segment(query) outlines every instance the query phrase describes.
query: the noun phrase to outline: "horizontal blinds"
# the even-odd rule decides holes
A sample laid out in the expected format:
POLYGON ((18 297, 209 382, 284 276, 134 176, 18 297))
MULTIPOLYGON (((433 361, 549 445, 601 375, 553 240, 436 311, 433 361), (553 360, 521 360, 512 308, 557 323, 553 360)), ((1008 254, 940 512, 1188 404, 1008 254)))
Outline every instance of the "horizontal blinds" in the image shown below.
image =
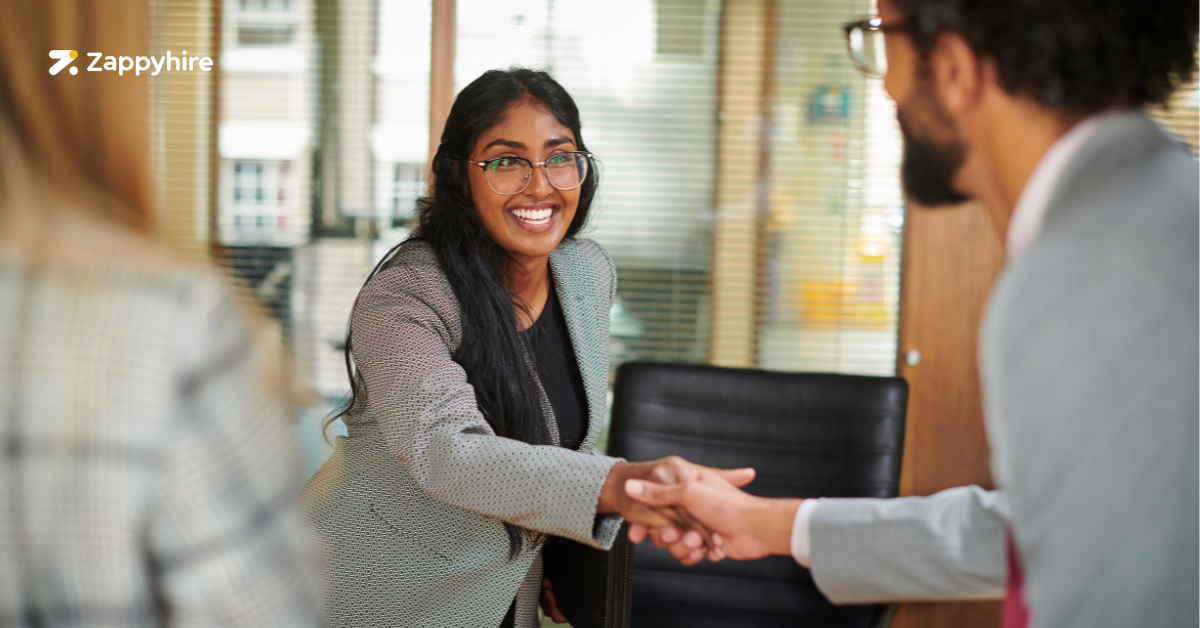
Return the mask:
POLYGON ((218 259, 226 265, 249 296, 257 300, 285 346, 294 347, 297 341, 296 296, 302 292, 302 279, 297 272, 297 250, 308 242, 311 225, 313 151, 316 144, 314 86, 317 74, 315 54, 314 4, 309 0, 225 0, 221 6, 219 70, 219 118, 216 127, 216 195, 213 239, 218 259))
POLYGON ((580 108, 585 142, 598 161, 602 184, 584 236, 598 239, 611 254, 620 274, 617 301, 612 313, 613 365, 632 359, 699 361, 705 359, 710 227, 715 168, 716 81, 719 4, 716 0, 623 0, 601 3, 561 0, 541 2, 494 3, 481 0, 457 0, 455 83, 458 90, 488 69, 518 65, 547 69, 571 94, 580 108))
POLYGON ((849 65, 841 25, 869 11, 869 3, 838 0, 739 1, 726 2, 722 65, 721 158, 714 278, 713 358, 716 363, 793 370, 883 374, 894 373, 899 285, 900 237, 904 202, 898 184, 899 141, 893 108, 878 79, 867 79, 849 65))
MULTIPOLYGON (((602 4, 570 0, 506 3, 458 0, 455 80, 459 89, 486 69, 517 64, 547 68, 572 92, 582 111, 585 139, 599 161, 603 184, 588 233, 611 251, 620 273, 618 302, 612 313, 614 365, 629 359, 685 360, 785 369, 890 374, 894 364, 902 202, 897 178, 900 146, 892 106, 879 81, 862 77, 847 64, 840 25, 870 10, 867 0, 775 0, 676 0, 626 0, 602 4)), ((362 280, 383 251, 406 235, 428 156, 431 4, 420 0, 224 0, 152 0, 152 55, 214 56, 220 72, 172 73, 150 78, 154 165, 163 235, 178 249, 202 256, 213 242, 251 295, 263 304, 292 350, 299 377, 332 402, 347 391, 340 351, 348 312, 362 280)), ((1196 151, 1198 94, 1195 84, 1182 88, 1156 117, 1196 151)))
POLYGON ((898 311, 900 247, 903 201, 898 182, 900 144, 893 105, 882 90, 881 79, 868 79, 852 67, 846 52, 842 24, 869 11, 869 3, 840 0, 779 0, 771 105, 769 218, 764 239, 766 293, 761 322, 759 363, 768 368, 888 375, 894 373, 898 311))
POLYGON ((212 55, 219 73, 178 73, 156 77, 152 94, 155 161, 165 236, 180 248, 204 256, 212 245, 248 299, 257 300, 291 359, 296 377, 325 401, 305 415, 300 434, 312 468, 325 454, 316 427, 322 414, 349 390, 341 354, 349 311, 366 274, 387 248, 404 237, 416 196, 423 193, 424 164, 427 158, 431 9, 427 0, 226 0, 217 6, 206 0, 152 0, 154 54, 212 55))
POLYGON ((218 145, 216 239, 220 256, 276 323, 294 358, 297 375, 331 404, 349 391, 341 353, 349 310, 367 272, 389 244, 405 237, 404 223, 412 216, 415 197, 422 193, 428 138, 430 2, 393 0, 225 0, 222 13, 220 69, 220 118, 216 131, 218 145))
MULTIPOLYGON (((162 237, 175 249, 188 256, 203 259, 209 255, 211 208, 212 150, 216 119, 213 103, 216 72, 197 69, 184 70, 178 65, 170 71, 160 71, 158 75, 125 79, 146 81, 151 101, 151 155, 156 187, 155 193, 158 223, 162 237)), ((150 51, 119 51, 112 54, 147 55, 160 59, 169 53, 174 57, 215 57, 214 5, 209 0, 150 0, 147 4, 151 18, 150 51)))
POLYGON ((1187 144, 1194 156, 1200 152, 1200 82, 1194 80, 1190 83, 1182 86, 1173 94, 1166 107, 1155 107, 1150 110, 1151 115, 1171 133, 1186 144, 1187 144))
POLYGON ((710 270, 711 295, 709 349, 709 360, 716 365, 741 367, 758 365, 759 295, 765 293, 759 239, 764 222, 762 199, 766 196, 762 125, 763 97, 767 87, 770 43, 767 33, 773 21, 767 2, 760 0, 726 0, 722 11, 716 190, 710 270))
POLYGON ((293 301, 298 329, 295 359, 317 391, 331 404, 349 391, 342 351, 349 314, 363 280, 387 249, 407 236, 406 223, 413 217, 416 197, 424 193, 424 173, 428 150, 431 5, 427 0, 316 0, 314 28, 318 50, 312 98, 316 116, 311 210, 313 223, 309 240, 296 250, 299 290, 293 301))

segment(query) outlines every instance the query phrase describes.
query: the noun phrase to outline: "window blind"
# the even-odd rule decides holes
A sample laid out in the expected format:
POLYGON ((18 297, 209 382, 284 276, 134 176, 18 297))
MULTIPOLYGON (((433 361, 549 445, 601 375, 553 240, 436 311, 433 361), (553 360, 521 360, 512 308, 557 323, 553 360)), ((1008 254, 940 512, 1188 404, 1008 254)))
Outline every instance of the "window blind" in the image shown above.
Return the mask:
POLYGON ((881 79, 869 79, 853 68, 846 53, 842 24, 871 10, 868 3, 839 0, 779 0, 773 88, 770 113, 769 220, 762 243, 767 259, 759 364, 767 368, 891 375, 895 368, 903 201, 898 180, 900 143, 893 104, 883 91, 881 79))
POLYGON ((1200 153, 1200 82, 1194 80, 1190 83, 1181 86, 1173 95, 1165 107, 1159 107, 1151 108, 1150 113, 1160 124, 1181 141, 1188 145, 1194 156, 1200 153))
MULTIPOLYGON (((632 359, 699 361, 738 366, 886 374, 894 371, 903 201, 898 180, 900 145, 893 106, 878 81, 853 71, 846 57, 840 24, 871 11, 869 0, 620 0, 602 5, 581 0, 524 0, 505 4, 457 0, 454 82, 458 89, 487 69, 519 65, 547 68, 572 94, 581 108, 585 139, 596 154, 603 182, 588 232, 611 252, 621 274, 617 302, 611 314, 613 365, 632 359)), ((340 351, 350 307, 367 272, 389 247, 404 238, 424 181, 429 142, 432 8, 428 0, 151 0, 152 53, 214 57, 215 71, 164 74, 150 79, 152 151, 162 232, 172 245, 190 255, 217 254, 276 323, 300 379, 325 401, 304 420, 309 427, 348 390, 340 351)), ((1167 108, 1150 112, 1196 152, 1199 100, 1195 83, 1181 88, 1167 108)), ((309 449, 320 437, 310 428, 309 449)))
POLYGON ((320 417, 348 391, 341 352, 349 310, 366 274, 390 244, 403 239, 415 196, 421 194, 428 142, 430 2, 411 0, 151 0, 154 52, 210 56, 216 61, 213 73, 178 73, 156 77, 151 91, 154 155, 164 234, 176 247, 200 256, 212 253, 227 266, 248 298, 258 300, 293 362, 295 376, 322 399, 303 417, 301 434, 313 468, 325 454, 316 426, 320 417))
POLYGON ((310 181, 314 143, 314 7, 310 0, 225 0, 221 6, 219 70, 219 115, 216 127, 216 195, 213 239, 218 259, 226 264, 243 289, 261 304, 285 347, 294 346, 296 326, 297 251, 307 242, 311 228, 312 187, 310 181))
POLYGON ((714 285, 713 361, 722 364, 792 370, 885 374, 894 373, 903 200, 898 185, 899 140, 893 109, 878 79, 867 79, 849 65, 841 25, 872 10, 867 1, 823 0, 726 1, 722 54, 721 165, 714 285))
POLYGON ((617 302, 612 311, 612 365, 631 359, 702 361, 706 358, 709 240, 716 167, 716 100, 720 3, 714 0, 623 0, 601 3, 567 0, 536 2, 495 3, 482 0, 457 0, 455 83, 458 90, 487 70, 515 65, 547 69, 571 94, 580 108, 585 143, 595 155, 602 181, 585 236, 598 240, 610 252, 619 271, 617 302))
MULTIPOLYGON (((150 101, 151 155, 156 187, 157 218, 161 234, 171 246, 185 255, 205 259, 210 253, 212 206, 213 130, 216 123, 214 96, 217 72, 196 69, 191 71, 163 71, 156 76, 144 75, 125 79, 146 81, 150 101)), ((218 8, 209 0, 151 0, 148 4, 151 31, 149 51, 123 50, 104 53, 118 55, 150 55, 161 58, 169 52, 177 57, 209 57, 215 61, 216 47, 214 21, 218 8)))

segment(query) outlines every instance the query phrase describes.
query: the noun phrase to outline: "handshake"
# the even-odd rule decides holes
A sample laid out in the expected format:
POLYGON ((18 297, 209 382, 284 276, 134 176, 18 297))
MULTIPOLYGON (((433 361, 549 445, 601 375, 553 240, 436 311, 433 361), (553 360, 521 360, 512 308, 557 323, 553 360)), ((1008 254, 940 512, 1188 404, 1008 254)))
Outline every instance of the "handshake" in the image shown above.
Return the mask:
MULTIPOLYGON (((755 480, 753 468, 719 469, 693 464, 678 456, 669 456, 656 461, 642 463, 620 462, 612 468, 602 489, 597 512, 618 512, 629 524, 629 538, 635 544, 650 538, 657 547, 665 548, 684 565, 693 565, 706 558, 715 562, 723 559, 750 560, 778 554, 791 555, 791 532, 801 499, 768 499, 750 495, 739 489, 755 480)), ((560 623, 567 621, 557 608, 552 582, 547 577, 543 582, 541 604, 551 618, 560 623)))
POLYGON ((610 474, 601 497, 600 512, 618 512, 630 523, 629 538, 637 544, 649 537, 657 547, 665 548, 684 565, 692 565, 706 558, 715 562, 723 559, 750 560, 772 555, 791 555, 791 529, 801 499, 767 499, 750 495, 739 489, 753 481, 756 472, 752 468, 717 469, 691 463, 676 455, 646 463, 619 463, 610 474))

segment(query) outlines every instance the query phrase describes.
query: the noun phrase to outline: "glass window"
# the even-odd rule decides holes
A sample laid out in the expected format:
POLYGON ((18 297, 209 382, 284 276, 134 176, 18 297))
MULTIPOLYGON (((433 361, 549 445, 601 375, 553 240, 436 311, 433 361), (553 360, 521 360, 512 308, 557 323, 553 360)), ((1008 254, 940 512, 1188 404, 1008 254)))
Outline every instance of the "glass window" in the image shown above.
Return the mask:
POLYGON ((391 225, 395 227, 401 227, 405 225, 406 221, 415 217, 417 208, 416 201, 425 193, 424 168, 423 164, 397 162, 391 164, 391 173, 388 199, 386 203, 390 209, 391 225))
POLYGON ((769 222, 765 229, 766 289, 758 363, 765 368, 799 371, 826 371, 887 375, 895 372, 903 200, 898 179, 900 142, 893 104, 883 91, 881 79, 868 79, 853 68, 846 53, 841 24, 869 11, 865 2, 856 7, 828 0, 780 0, 778 10, 773 91, 771 99, 769 222))
MULTIPOLYGON (((586 236, 602 242, 618 265, 619 288, 611 316, 613 366, 632 359, 687 361, 774 369, 891 374, 895 364, 903 202, 898 179, 900 144, 893 107, 878 79, 868 79, 850 68, 840 24, 873 11, 870 0, 610 0, 604 3, 579 0, 457 0, 454 84, 458 89, 489 68, 522 65, 547 69, 574 95, 582 113, 585 140, 595 155, 603 183, 586 236)), ((428 0, 225 0, 220 13, 206 0, 189 5, 152 3, 153 54, 211 55, 220 31, 219 74, 174 72, 157 77, 152 85, 153 151, 164 234, 182 251, 206 256, 214 245, 247 291, 262 302, 290 353, 297 376, 323 399, 302 420, 314 469, 325 450, 315 425, 348 390, 341 350, 348 316, 362 280, 385 251, 407 236, 419 196, 425 193, 430 129, 432 3, 428 0)), ((1194 84, 1177 93, 1168 109, 1152 113, 1196 150, 1197 90, 1194 84)))
POLYGON ((602 184, 585 235, 601 242, 616 262, 619 274, 617 302, 612 311, 612 364, 632 359, 704 361, 707 341, 706 319, 711 211, 714 186, 718 48, 720 5, 718 1, 624 0, 603 3, 559 1, 494 3, 483 0, 458 0, 455 82, 459 89, 488 69, 518 65, 547 69, 572 95, 580 108, 585 142, 596 157, 602 184))

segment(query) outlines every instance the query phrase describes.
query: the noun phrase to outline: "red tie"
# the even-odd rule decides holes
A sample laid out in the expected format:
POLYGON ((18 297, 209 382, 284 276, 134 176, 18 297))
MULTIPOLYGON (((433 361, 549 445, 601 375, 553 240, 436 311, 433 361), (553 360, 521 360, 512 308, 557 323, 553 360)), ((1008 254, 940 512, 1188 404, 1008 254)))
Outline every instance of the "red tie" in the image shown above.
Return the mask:
POLYGON ((1001 628, 1028 628, 1030 624, 1030 614, 1024 595, 1024 578, 1019 556, 1011 532, 1006 532, 1006 548, 1008 569, 1009 573, 1006 598, 1003 605, 1002 613, 1001 628))

